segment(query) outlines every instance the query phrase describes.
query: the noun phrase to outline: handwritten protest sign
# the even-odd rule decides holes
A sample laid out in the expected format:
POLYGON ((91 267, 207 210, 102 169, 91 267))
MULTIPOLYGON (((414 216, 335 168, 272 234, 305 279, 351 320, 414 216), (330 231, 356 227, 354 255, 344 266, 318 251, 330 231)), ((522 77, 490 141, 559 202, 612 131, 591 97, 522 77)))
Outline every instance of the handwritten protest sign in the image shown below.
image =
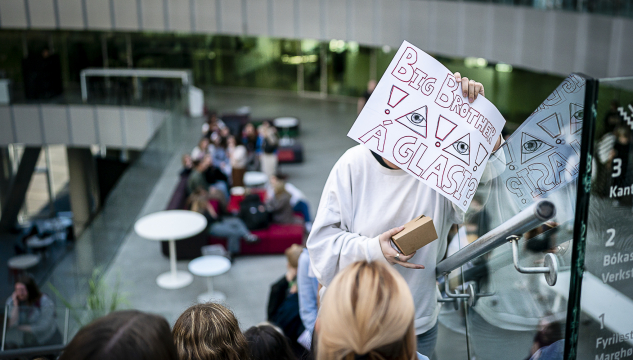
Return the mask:
POLYGON ((480 96, 471 104, 463 94, 461 86, 450 71, 436 60, 411 44, 404 41, 348 134, 352 138, 399 167, 446 197, 464 211, 468 208, 477 187, 485 166, 505 122, 498 110, 486 99, 480 96))
MULTIPOLYGON (((512 135, 502 147, 505 155, 506 169, 500 177, 507 190, 515 196, 511 196, 520 208, 525 208, 537 199, 547 196, 577 178, 580 153, 580 145, 584 112, 585 80, 580 76, 573 74, 566 78, 512 135)), ((569 204, 575 203, 570 199, 569 204)))

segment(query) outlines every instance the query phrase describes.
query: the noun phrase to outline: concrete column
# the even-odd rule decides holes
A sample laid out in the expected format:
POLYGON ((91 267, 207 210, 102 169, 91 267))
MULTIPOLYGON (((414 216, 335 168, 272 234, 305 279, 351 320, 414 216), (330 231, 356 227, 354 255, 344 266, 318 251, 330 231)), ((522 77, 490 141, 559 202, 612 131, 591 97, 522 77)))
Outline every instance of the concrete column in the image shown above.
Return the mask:
POLYGON ((41 151, 41 147, 26 147, 22 156, 20 162, 17 172, 10 181, 4 202, 2 205, 2 218, 0 218, 0 231, 7 230, 14 226, 17 220, 19 212, 24 202, 25 198, 32 175, 34 171, 41 151))
POLYGON ((74 217, 74 227, 75 233, 78 237, 85 228, 99 208, 99 190, 97 174, 94 158, 89 148, 67 148, 67 153, 69 176, 69 190, 71 206, 74 217))

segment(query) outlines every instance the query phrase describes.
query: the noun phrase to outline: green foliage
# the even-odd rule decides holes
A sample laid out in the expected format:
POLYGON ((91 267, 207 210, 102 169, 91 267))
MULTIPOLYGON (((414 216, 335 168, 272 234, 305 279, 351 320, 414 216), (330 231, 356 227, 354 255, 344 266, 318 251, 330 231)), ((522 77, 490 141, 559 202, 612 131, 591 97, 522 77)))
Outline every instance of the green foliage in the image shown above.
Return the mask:
POLYGON ((56 287, 49 283, 48 285, 51 290, 67 308, 71 309, 71 313, 75 321, 82 326, 88 324, 94 320, 116 310, 120 309, 129 304, 124 294, 120 293, 120 276, 118 275, 113 290, 107 285, 100 269, 94 269, 91 277, 88 281, 88 293, 85 305, 74 305, 64 297, 56 287))

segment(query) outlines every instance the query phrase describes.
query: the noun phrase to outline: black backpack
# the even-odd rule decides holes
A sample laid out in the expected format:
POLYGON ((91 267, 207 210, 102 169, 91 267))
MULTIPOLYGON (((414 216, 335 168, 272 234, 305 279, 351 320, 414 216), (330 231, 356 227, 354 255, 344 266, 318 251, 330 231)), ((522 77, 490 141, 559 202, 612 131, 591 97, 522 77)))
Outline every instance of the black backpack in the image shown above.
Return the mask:
POLYGON ((269 222, 269 215, 259 195, 255 194, 250 194, 245 197, 240 204, 239 217, 242 219, 249 230, 255 230, 268 228, 269 222))

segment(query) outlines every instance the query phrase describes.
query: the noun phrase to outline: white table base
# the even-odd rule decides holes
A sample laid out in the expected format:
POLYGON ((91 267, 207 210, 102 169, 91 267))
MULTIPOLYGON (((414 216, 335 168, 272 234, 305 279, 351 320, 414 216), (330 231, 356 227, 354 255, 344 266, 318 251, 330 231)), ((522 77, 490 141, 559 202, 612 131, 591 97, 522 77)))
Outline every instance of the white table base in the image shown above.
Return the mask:
POLYGON ((187 286, 193 282, 193 275, 186 271, 177 270, 175 273, 171 271, 164 273, 160 275, 156 278, 156 282, 159 287, 166 289, 177 289, 182 288, 187 286))
POLYGON ((167 289, 178 289, 187 286, 192 283, 193 279, 193 275, 186 271, 181 271, 177 270, 176 265, 176 257, 175 240, 169 240, 170 266, 170 272, 163 273, 157 277, 156 281, 159 287, 167 289))
POLYGON ((198 302, 203 303, 212 301, 217 302, 226 301, 226 296, 223 292, 214 291, 213 280, 213 276, 209 276, 207 279, 207 285, 208 291, 198 296, 198 302))

